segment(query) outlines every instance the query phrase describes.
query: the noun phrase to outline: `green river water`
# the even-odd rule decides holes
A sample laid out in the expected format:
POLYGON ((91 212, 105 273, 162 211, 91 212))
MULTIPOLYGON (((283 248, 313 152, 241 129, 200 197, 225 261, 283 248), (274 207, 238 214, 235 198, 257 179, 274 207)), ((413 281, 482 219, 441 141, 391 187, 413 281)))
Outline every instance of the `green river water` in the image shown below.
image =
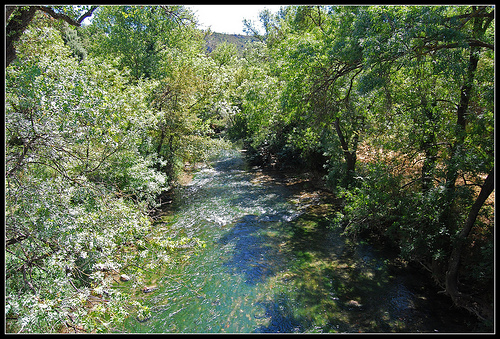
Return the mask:
POLYGON ((197 238, 205 242, 206 246, 190 254, 189 259, 182 260, 183 253, 179 253, 179 261, 150 278, 156 289, 150 293, 137 292, 136 296, 151 310, 147 318, 130 317, 122 331, 138 333, 240 333, 409 332, 470 332, 467 326, 467 316, 451 306, 449 299, 436 293, 420 274, 396 265, 394 259, 367 243, 358 243, 344 237, 334 221, 335 199, 326 192, 316 189, 301 175, 286 175, 275 172, 267 173, 247 166, 240 152, 232 151, 224 154, 219 161, 196 172, 192 181, 178 190, 173 203, 164 212, 164 218, 155 227, 167 233, 172 239, 197 238))

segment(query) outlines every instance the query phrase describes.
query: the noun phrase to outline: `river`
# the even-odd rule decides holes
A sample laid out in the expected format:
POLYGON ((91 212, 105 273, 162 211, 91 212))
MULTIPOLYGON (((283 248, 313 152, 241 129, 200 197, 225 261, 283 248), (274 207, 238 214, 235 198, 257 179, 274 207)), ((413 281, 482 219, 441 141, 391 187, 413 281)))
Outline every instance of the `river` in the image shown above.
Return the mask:
POLYGON ((129 318, 123 331, 138 333, 241 333, 406 332, 469 332, 466 315, 451 306, 449 299, 430 288, 419 274, 394 264, 394 259, 367 243, 353 241, 343 236, 334 219, 335 199, 328 193, 313 187, 303 175, 286 175, 276 172, 267 173, 247 166, 239 151, 228 151, 217 162, 196 172, 192 181, 178 190, 173 203, 164 212, 165 218, 156 225, 175 239, 184 237, 197 238, 205 242, 205 246, 170 267, 155 279, 156 290, 140 295, 142 302, 152 311, 146 319, 129 318))

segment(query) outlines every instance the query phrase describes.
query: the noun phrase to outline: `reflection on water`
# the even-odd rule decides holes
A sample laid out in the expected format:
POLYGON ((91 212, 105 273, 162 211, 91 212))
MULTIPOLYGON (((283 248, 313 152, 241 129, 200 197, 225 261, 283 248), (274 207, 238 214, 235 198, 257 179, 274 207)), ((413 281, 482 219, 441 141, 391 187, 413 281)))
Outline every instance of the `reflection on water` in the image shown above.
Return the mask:
POLYGON ((463 319, 449 314, 456 312, 440 299, 442 307, 436 307, 437 299, 433 299, 417 288, 412 290, 407 278, 392 267, 390 261, 368 244, 355 244, 341 235, 333 220, 334 202, 327 193, 308 188, 305 178, 266 174, 254 169, 247 169, 241 156, 235 151, 229 153, 212 167, 204 168, 197 173, 191 183, 180 189, 167 221, 157 227, 166 230, 169 237, 196 237, 206 242, 206 246, 188 259, 169 267, 155 279, 157 290, 140 296, 152 311, 150 317, 141 321, 133 316, 129 318, 126 331, 158 333, 255 333, 354 332, 467 332, 463 319))

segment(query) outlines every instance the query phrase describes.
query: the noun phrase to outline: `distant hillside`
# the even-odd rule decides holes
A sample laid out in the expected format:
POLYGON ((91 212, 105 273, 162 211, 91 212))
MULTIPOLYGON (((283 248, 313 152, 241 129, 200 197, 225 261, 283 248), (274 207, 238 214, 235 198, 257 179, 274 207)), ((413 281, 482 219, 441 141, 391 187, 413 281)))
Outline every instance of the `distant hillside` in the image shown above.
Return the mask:
POLYGON ((217 46, 219 44, 223 42, 231 43, 236 45, 238 51, 241 53, 243 52, 246 43, 259 40, 252 36, 232 34, 228 34, 220 33, 213 32, 205 38, 207 45, 207 51, 210 52, 214 50, 217 46))

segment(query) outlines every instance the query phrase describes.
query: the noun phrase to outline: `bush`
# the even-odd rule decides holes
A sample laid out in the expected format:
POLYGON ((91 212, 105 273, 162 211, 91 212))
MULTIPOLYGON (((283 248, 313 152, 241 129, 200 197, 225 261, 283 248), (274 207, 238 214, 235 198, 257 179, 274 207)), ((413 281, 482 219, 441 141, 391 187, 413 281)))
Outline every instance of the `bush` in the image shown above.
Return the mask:
POLYGON ((347 189, 338 186, 338 193, 345 199, 344 216, 345 228, 344 232, 349 235, 354 236, 365 233, 386 237, 389 228, 400 216, 400 207, 402 195, 399 189, 401 178, 392 175, 386 165, 382 164, 374 164, 368 166, 365 171, 361 172, 355 177, 356 185, 347 189))

